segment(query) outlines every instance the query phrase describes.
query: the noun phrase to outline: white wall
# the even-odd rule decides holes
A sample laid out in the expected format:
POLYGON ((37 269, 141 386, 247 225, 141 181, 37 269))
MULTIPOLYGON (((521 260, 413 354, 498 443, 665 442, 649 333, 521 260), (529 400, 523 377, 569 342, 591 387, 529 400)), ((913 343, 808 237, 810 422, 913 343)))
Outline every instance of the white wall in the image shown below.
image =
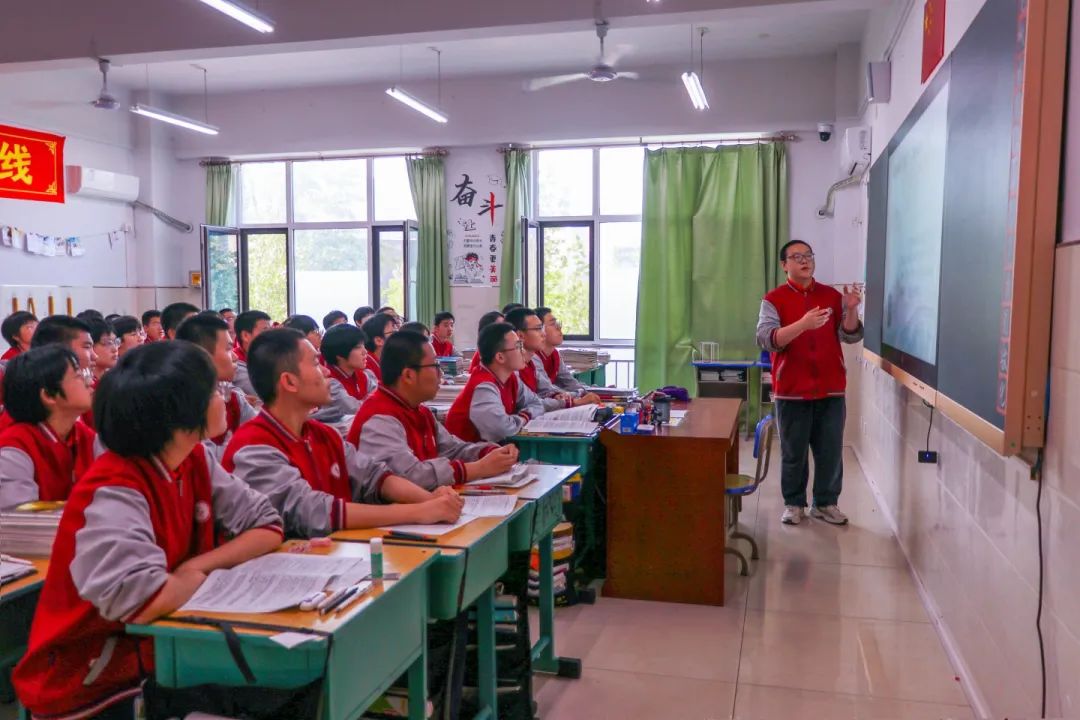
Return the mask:
MULTIPOLYGON (((858 360, 858 351, 849 355, 849 433, 866 475, 877 490, 931 606, 931 617, 938 622, 947 650, 952 653, 976 713, 990 717, 1039 717, 1040 668, 1035 631, 1038 567, 1035 501, 1037 488, 1024 461, 999 456, 946 417, 935 416, 929 445, 941 452, 939 465, 919 465, 915 454, 926 442, 929 414, 917 398, 885 374, 858 360)), ((1080 717, 1080 580, 1074 551, 1080 543, 1080 485, 1076 481, 1080 448, 1067 430, 1080 424, 1080 335, 1073 330, 1079 320, 1080 247, 1059 248, 1056 259, 1050 405, 1043 500, 1046 582, 1045 634, 1048 688, 1047 717, 1080 717)), ((864 117, 874 131, 875 157, 883 150, 920 95, 922 4, 918 2, 902 24, 892 58, 892 101, 870 107, 864 117)), ((901 0, 875 15, 864 41, 863 58, 882 60, 906 3, 901 0)), ((946 30, 946 53, 950 53, 983 4, 983 0, 949 0, 946 30)), ((1080 201, 1074 188, 1065 198, 1065 216, 1080 218, 1080 201)), ((1070 143, 1075 157, 1078 142, 1074 108, 1070 143)), ((1072 74, 1073 97, 1080 95, 1080 73, 1072 74)), ((865 246, 865 232, 860 228, 856 241, 865 246)), ((1074 16, 1073 42, 1080 39, 1074 16)))

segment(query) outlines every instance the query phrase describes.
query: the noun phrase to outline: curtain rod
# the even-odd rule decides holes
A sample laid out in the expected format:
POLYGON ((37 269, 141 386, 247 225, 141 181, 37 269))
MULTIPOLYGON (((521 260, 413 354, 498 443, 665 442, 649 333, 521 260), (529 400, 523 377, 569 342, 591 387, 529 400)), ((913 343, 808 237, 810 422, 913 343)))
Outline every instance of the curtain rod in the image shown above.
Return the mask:
POLYGON ((430 147, 419 151, 405 149, 389 150, 382 152, 376 151, 352 154, 329 154, 317 153, 309 155, 304 154, 263 157, 248 159, 233 159, 217 157, 208 157, 199 160, 200 167, 293 161, 303 162, 308 161, 378 158, 383 157, 441 157, 449 155, 449 150, 441 147, 430 147))
POLYGON ((769 142, 795 142, 799 140, 798 134, 791 132, 784 132, 765 135, 730 136, 714 138, 676 140, 650 140, 645 137, 640 137, 636 140, 616 141, 601 141, 593 143, 572 142, 564 144, 555 143, 534 145, 520 144, 508 144, 498 147, 497 152, 504 154, 511 150, 581 149, 616 147, 629 147, 715 145, 751 144, 769 142))

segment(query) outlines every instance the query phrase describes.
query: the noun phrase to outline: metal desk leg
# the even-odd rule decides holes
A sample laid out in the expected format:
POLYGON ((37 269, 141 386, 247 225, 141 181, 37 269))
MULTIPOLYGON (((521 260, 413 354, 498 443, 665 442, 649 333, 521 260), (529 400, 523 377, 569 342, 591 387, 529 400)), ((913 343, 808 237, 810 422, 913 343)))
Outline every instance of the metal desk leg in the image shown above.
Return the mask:
POLYGON ((427 694, 427 658, 426 621, 422 633, 423 641, 421 646, 423 650, 418 657, 408 669, 408 704, 409 720, 426 720, 427 694))
POLYGON ((497 676, 495 638, 494 605, 495 591, 493 585, 480 595, 476 603, 479 703, 479 711, 477 717, 497 718, 497 676))
POLYGON ((552 673, 562 677, 577 679, 581 677, 581 660, 574 658, 560 658, 555 655, 554 640, 554 589, 553 566, 553 535, 549 533, 538 542, 540 559, 539 574, 540 589, 538 598, 540 626, 539 638, 532 651, 534 669, 539 672, 552 673))

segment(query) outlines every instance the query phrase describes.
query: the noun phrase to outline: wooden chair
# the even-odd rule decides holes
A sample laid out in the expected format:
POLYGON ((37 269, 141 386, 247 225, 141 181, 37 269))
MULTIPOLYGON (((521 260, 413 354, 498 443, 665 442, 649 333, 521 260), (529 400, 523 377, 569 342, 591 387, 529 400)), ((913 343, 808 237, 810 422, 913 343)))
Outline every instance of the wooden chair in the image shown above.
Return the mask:
MULTIPOLYGON (((751 547, 751 559, 755 560, 759 559, 759 549, 754 539, 749 534, 738 531, 738 519, 743 497, 754 493, 765 479, 768 473, 773 437, 775 433, 775 420, 771 414, 759 420, 755 430, 753 456, 757 461, 754 475, 728 474, 725 479, 726 523, 725 531, 729 540, 742 539, 748 541, 751 547)), ((725 548, 725 553, 733 555, 739 559, 741 575, 748 575, 749 562, 739 549, 728 543, 725 548)))

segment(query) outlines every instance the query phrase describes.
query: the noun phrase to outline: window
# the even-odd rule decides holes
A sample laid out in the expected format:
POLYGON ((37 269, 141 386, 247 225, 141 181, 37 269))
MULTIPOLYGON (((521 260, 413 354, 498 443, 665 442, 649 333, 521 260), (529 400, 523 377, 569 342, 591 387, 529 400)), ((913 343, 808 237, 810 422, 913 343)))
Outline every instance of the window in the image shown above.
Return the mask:
POLYGON ((551 223, 542 225, 541 245, 543 256, 540 304, 551 308, 562 324, 564 334, 569 338, 588 338, 591 334, 591 294, 592 224, 587 222, 561 224, 551 223))
POLYGON ((538 152, 539 217, 553 217, 584 216, 593 214, 593 151, 588 149, 571 149, 567 150, 547 150, 538 152))
POLYGON ((635 337, 638 271, 640 263, 640 250, 644 149, 640 146, 606 148, 541 150, 535 152, 535 216, 539 218, 539 242, 530 234, 525 246, 526 285, 531 298, 537 285, 540 304, 550 306, 563 323, 567 338, 628 345, 635 337))
POLYGON ((416 225, 405 157, 388 157, 243 163, 238 166, 236 189, 240 228, 208 228, 204 240, 205 254, 206 298, 211 307, 225 306, 265 310, 278 322, 293 313, 305 314, 319 320, 333 308, 349 312, 363 304, 390 304, 410 318, 415 314, 416 225))
POLYGON ((346 159, 342 160, 292 162, 293 180, 293 222, 360 222, 367 219, 367 161, 363 159, 346 159))
POLYGON ((337 308, 351 315, 355 307, 371 304, 371 280, 369 272, 368 231, 365 227, 348 229, 298 229, 294 231, 296 302, 296 313, 309 315, 319 321, 328 312, 337 308))
POLYGON ((375 192, 374 205, 374 218, 376 222, 410 220, 417 220, 407 170, 405 157, 381 157, 374 159, 375 192))
POLYGON ((256 163, 244 165, 240 174, 239 191, 240 225, 251 225, 282 224, 286 222, 286 162, 256 163))

